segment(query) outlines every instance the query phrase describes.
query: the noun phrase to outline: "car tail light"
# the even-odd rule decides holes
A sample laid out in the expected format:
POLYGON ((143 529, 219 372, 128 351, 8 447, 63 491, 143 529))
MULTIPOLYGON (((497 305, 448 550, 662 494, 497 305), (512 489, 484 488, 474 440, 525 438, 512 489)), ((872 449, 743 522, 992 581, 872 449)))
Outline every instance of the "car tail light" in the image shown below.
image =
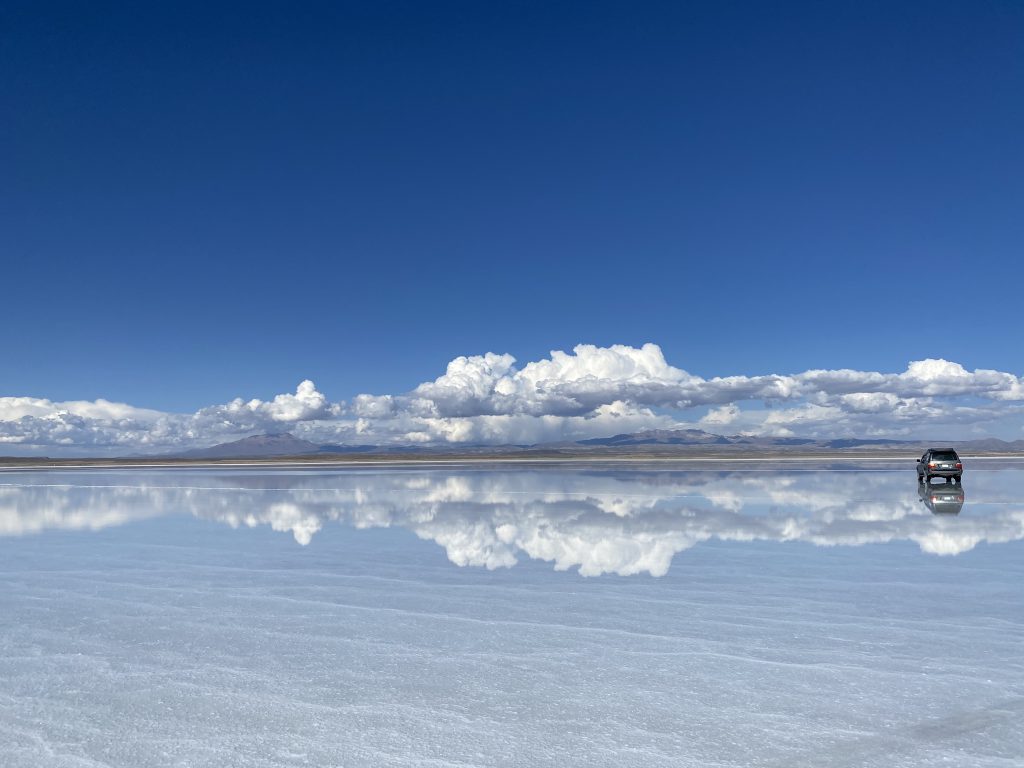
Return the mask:
POLYGON ((962 463, 958 462, 955 464, 955 468, 958 469, 962 469, 962 463))

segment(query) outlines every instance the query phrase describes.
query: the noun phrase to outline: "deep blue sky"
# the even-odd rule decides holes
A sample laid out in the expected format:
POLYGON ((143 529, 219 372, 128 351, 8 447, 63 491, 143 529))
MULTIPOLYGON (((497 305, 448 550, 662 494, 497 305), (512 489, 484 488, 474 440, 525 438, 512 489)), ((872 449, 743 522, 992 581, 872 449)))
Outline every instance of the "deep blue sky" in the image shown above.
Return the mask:
POLYGON ((185 411, 240 395, 269 397, 310 376, 331 397, 408 390, 460 353, 511 352, 523 362, 578 343, 660 343, 671 363, 702 375, 799 371, 816 366, 901 371, 909 360, 935 356, 1019 373, 1024 228, 1024 4, 972 0, 959 3, 605 3, 200 3, 5 3, 0 10, 0 241, 3 281, 0 394, 118 400, 185 411))

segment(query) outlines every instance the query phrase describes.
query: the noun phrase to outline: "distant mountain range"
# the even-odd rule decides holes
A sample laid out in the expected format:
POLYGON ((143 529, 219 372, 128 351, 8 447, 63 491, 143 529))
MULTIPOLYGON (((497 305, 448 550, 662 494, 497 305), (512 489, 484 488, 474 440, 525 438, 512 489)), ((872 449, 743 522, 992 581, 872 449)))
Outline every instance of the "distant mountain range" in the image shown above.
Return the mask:
POLYGON ((845 439, 824 441, 807 438, 785 437, 724 436, 693 429, 683 430, 650 430, 628 434, 621 434, 606 438, 600 438, 577 441, 581 445, 608 446, 670 445, 743 445, 756 447, 805 446, 836 448, 899 444, 903 441, 877 439, 869 440, 845 439))
POLYGON ((382 447, 370 445, 349 446, 335 445, 321 445, 297 438, 289 433, 269 433, 244 438, 234 441, 215 445, 211 447, 173 454, 174 458, 253 458, 283 456, 377 452, 398 452, 410 450, 406 448, 382 447))
POLYGON ((954 447, 960 450, 994 452, 1024 452, 1024 439, 1010 442, 995 438, 961 441, 903 440, 876 438, 861 439, 855 438, 821 439, 790 437, 770 437, 737 435, 725 436, 694 429, 678 430, 651 430, 579 441, 573 445, 630 448, 646 446, 707 446, 765 448, 852 449, 878 448, 899 449, 922 449, 933 445, 954 447))
POLYGON ((191 450, 174 456, 185 458, 207 458, 264 457, 312 454, 319 452, 320 446, 311 442, 299 439, 288 433, 273 433, 269 434, 256 435, 202 449, 191 450))
POLYGON ((206 448, 173 454, 174 458, 199 459, 261 458, 295 456, 339 455, 361 453, 377 454, 414 453, 456 454, 539 452, 567 453, 620 451, 624 449, 639 453, 662 453, 700 448, 733 452, 744 449, 805 449, 809 450, 880 449, 918 451, 933 444, 954 447, 958 450, 1000 453, 1024 452, 1024 440, 1009 442, 995 438, 967 441, 910 441, 886 439, 856 439, 848 438, 828 440, 788 437, 723 436, 694 429, 651 430, 578 441, 516 446, 459 445, 439 447, 317 444, 297 438, 289 433, 274 433, 252 436, 206 448))

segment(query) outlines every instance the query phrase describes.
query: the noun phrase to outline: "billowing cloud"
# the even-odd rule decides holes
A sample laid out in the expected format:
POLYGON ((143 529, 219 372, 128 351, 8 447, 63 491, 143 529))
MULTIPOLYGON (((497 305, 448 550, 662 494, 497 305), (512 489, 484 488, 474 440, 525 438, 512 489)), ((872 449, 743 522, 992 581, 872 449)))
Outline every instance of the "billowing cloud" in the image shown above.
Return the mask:
POLYGON ((227 427, 241 427, 245 429, 273 428, 295 423, 330 418, 334 413, 325 395, 319 392, 312 381, 304 380, 298 386, 294 394, 279 394, 269 401, 257 399, 244 400, 239 397, 227 404, 203 408, 191 418, 196 425, 223 425, 227 427))
POLYGON ((241 398, 186 414, 165 413, 106 400, 57 402, 31 397, 0 397, 0 441, 5 453, 94 454, 157 453, 201 447, 255 433, 288 431, 310 441, 343 444, 521 444, 580 439, 653 428, 694 427, 728 433, 841 437, 930 436, 962 437, 994 432, 1005 437, 1018 437, 1024 420, 1024 379, 1012 373, 983 369, 970 371, 957 363, 939 359, 912 361, 902 373, 849 370, 810 370, 798 373, 702 378, 668 363, 657 344, 638 347, 581 345, 520 366, 512 355, 491 353, 455 358, 442 375, 400 394, 359 394, 347 402, 332 402, 307 379, 295 391, 267 399, 241 398))

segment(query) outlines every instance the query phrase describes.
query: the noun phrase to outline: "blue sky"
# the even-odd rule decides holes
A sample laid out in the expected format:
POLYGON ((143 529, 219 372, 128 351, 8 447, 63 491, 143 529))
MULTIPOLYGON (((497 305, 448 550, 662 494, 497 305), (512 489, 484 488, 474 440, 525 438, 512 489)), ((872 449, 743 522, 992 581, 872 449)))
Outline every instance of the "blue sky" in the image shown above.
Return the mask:
POLYGON ((0 239, 5 280, 0 394, 64 401, 105 399, 173 413, 290 391, 306 377, 337 401, 363 393, 404 393, 441 375, 450 359, 493 352, 532 362, 577 345, 658 344, 670 364, 701 377, 798 373, 817 368, 901 373, 911 361, 943 357, 966 367, 1021 373, 1017 334, 1024 234, 1024 8, 1013 2, 845 3, 265 3, 240 4, 7 3, 0 11, 0 239))

